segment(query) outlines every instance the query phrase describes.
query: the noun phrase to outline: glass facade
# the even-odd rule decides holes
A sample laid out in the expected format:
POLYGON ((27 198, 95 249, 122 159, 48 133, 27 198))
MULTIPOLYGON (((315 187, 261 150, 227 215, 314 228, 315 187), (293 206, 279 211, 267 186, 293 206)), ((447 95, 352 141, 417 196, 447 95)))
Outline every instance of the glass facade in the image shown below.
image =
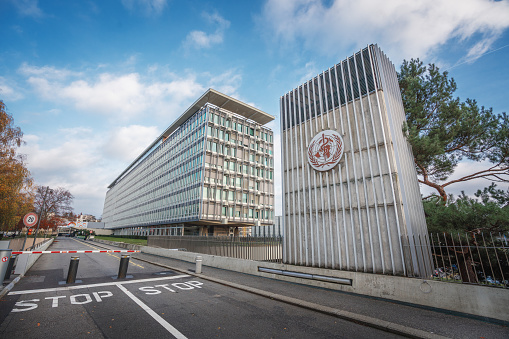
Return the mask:
MULTIPOLYGON (((164 132, 162 136, 112 183, 106 195, 103 216, 106 228, 120 229, 124 228, 141 232, 148 227, 175 227, 178 223, 182 234, 198 229, 200 233, 213 233, 217 235, 230 234, 231 229, 241 228, 258 224, 272 224, 274 215, 274 197, 273 182, 274 178, 273 139, 273 132, 258 123, 243 116, 218 107, 214 103, 207 102, 191 108, 164 132)), ((247 110, 253 109, 247 106, 241 106, 247 110)))
POLYGON ((203 150, 206 134, 206 106, 197 112, 168 137, 163 139, 134 164, 128 172, 116 182, 114 186, 107 192, 103 215, 103 219, 108 228, 164 224, 195 220, 199 220, 204 158, 203 150))
POLYGON ((271 130, 230 112, 214 107, 210 107, 208 118, 206 150, 203 214, 201 218, 209 220, 222 220, 227 219, 229 223, 240 223, 253 224, 257 221, 261 224, 271 224, 274 217, 274 197, 273 186, 274 170, 273 147, 273 134, 271 130))

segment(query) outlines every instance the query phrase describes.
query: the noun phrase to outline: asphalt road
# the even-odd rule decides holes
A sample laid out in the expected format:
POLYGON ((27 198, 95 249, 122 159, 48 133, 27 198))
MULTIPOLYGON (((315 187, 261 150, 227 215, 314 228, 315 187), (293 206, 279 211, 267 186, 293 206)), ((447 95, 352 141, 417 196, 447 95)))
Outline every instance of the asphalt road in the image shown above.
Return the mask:
MULTIPOLYGON (((209 338, 214 337, 237 338, 394 338, 396 335, 343 320, 331 316, 266 298, 175 271, 168 270, 131 258, 127 279, 117 279, 120 258, 120 254, 79 254, 80 260, 76 283, 65 285, 71 254, 44 254, 31 269, 0 302, 0 338, 166 338, 209 338)), ((84 243, 71 238, 59 238, 48 250, 81 250, 100 249, 92 243, 84 243)))

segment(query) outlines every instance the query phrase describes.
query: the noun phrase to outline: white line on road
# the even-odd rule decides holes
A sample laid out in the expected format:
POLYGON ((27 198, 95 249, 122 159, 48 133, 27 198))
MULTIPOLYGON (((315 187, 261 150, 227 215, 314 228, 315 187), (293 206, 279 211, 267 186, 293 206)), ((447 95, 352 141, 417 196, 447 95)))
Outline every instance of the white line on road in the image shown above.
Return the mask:
POLYGON ((101 283, 85 285, 80 285, 64 287, 57 288, 37 289, 34 290, 16 291, 11 292, 7 295, 18 295, 27 294, 40 293, 60 291, 65 291, 79 289, 98 287, 128 284, 140 283, 153 281, 170 280, 184 278, 191 276, 183 274, 184 275, 180 275, 168 277, 163 277, 142 279, 125 281, 121 282, 115 282, 101 283))
POLYGON ((144 303, 133 294, 120 284, 116 285, 128 296, 159 323, 169 332, 175 337, 181 339, 188 339, 186 337, 170 324, 144 303))

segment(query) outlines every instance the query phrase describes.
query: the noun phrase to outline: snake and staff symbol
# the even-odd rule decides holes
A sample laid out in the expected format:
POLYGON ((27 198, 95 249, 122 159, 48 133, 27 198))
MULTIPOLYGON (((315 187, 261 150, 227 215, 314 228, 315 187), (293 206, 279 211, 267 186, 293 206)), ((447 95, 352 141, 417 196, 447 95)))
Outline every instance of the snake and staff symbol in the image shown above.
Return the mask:
POLYGON ((343 140, 339 133, 331 130, 327 130, 319 133, 313 138, 308 147, 308 162, 315 170, 322 171, 327 171, 334 167, 341 159, 343 152, 343 140))

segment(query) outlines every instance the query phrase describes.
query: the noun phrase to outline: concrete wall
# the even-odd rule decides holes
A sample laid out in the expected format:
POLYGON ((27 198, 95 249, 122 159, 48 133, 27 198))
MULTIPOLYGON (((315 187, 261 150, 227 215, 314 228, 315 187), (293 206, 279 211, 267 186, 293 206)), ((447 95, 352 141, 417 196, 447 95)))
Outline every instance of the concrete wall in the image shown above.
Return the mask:
MULTIPOLYGON (((15 251, 27 250, 27 249, 33 245, 34 238, 28 238, 26 239, 25 247, 26 248, 22 249, 23 243, 25 240, 24 238, 18 238, 14 239, 11 239, 10 242, 9 248, 14 250, 15 251)), ((39 236, 36 240, 36 246, 40 246, 38 245, 44 242, 48 240, 48 238, 39 238, 39 236)))
MULTIPOLYGON (((17 257, 15 269, 14 274, 25 274, 39 258, 43 254, 22 254, 17 257)), ((44 243, 40 243, 33 251, 44 251, 52 244, 54 239, 52 238, 44 243)))
MULTIPOLYGON (((142 246, 138 248, 144 253, 172 258, 190 262, 194 262, 197 255, 203 256, 203 265, 286 281, 348 292, 442 309, 505 321, 509 321, 509 312, 504 312, 509 304, 509 293, 506 289, 462 284, 449 283, 412 278, 372 274, 281 264, 270 263, 238 259, 165 249, 142 246), (257 271, 259 267, 340 278, 353 280, 351 286, 315 280, 266 273, 257 271)), ((203 274, 207 274, 204 267, 203 274)))
POLYGON ((424 250, 417 250, 412 238, 425 239, 428 234, 411 150, 402 130, 402 125, 405 118, 395 68, 377 46, 371 46, 334 66, 281 97, 282 154, 283 172, 285 248, 284 262, 289 264, 394 275, 428 277, 432 272, 431 252, 425 241, 421 242, 424 250), (344 154, 338 165, 327 171, 316 171, 308 162, 307 150, 312 139, 320 133, 329 129, 342 135, 344 154), (371 89, 363 92, 361 88, 371 89))

